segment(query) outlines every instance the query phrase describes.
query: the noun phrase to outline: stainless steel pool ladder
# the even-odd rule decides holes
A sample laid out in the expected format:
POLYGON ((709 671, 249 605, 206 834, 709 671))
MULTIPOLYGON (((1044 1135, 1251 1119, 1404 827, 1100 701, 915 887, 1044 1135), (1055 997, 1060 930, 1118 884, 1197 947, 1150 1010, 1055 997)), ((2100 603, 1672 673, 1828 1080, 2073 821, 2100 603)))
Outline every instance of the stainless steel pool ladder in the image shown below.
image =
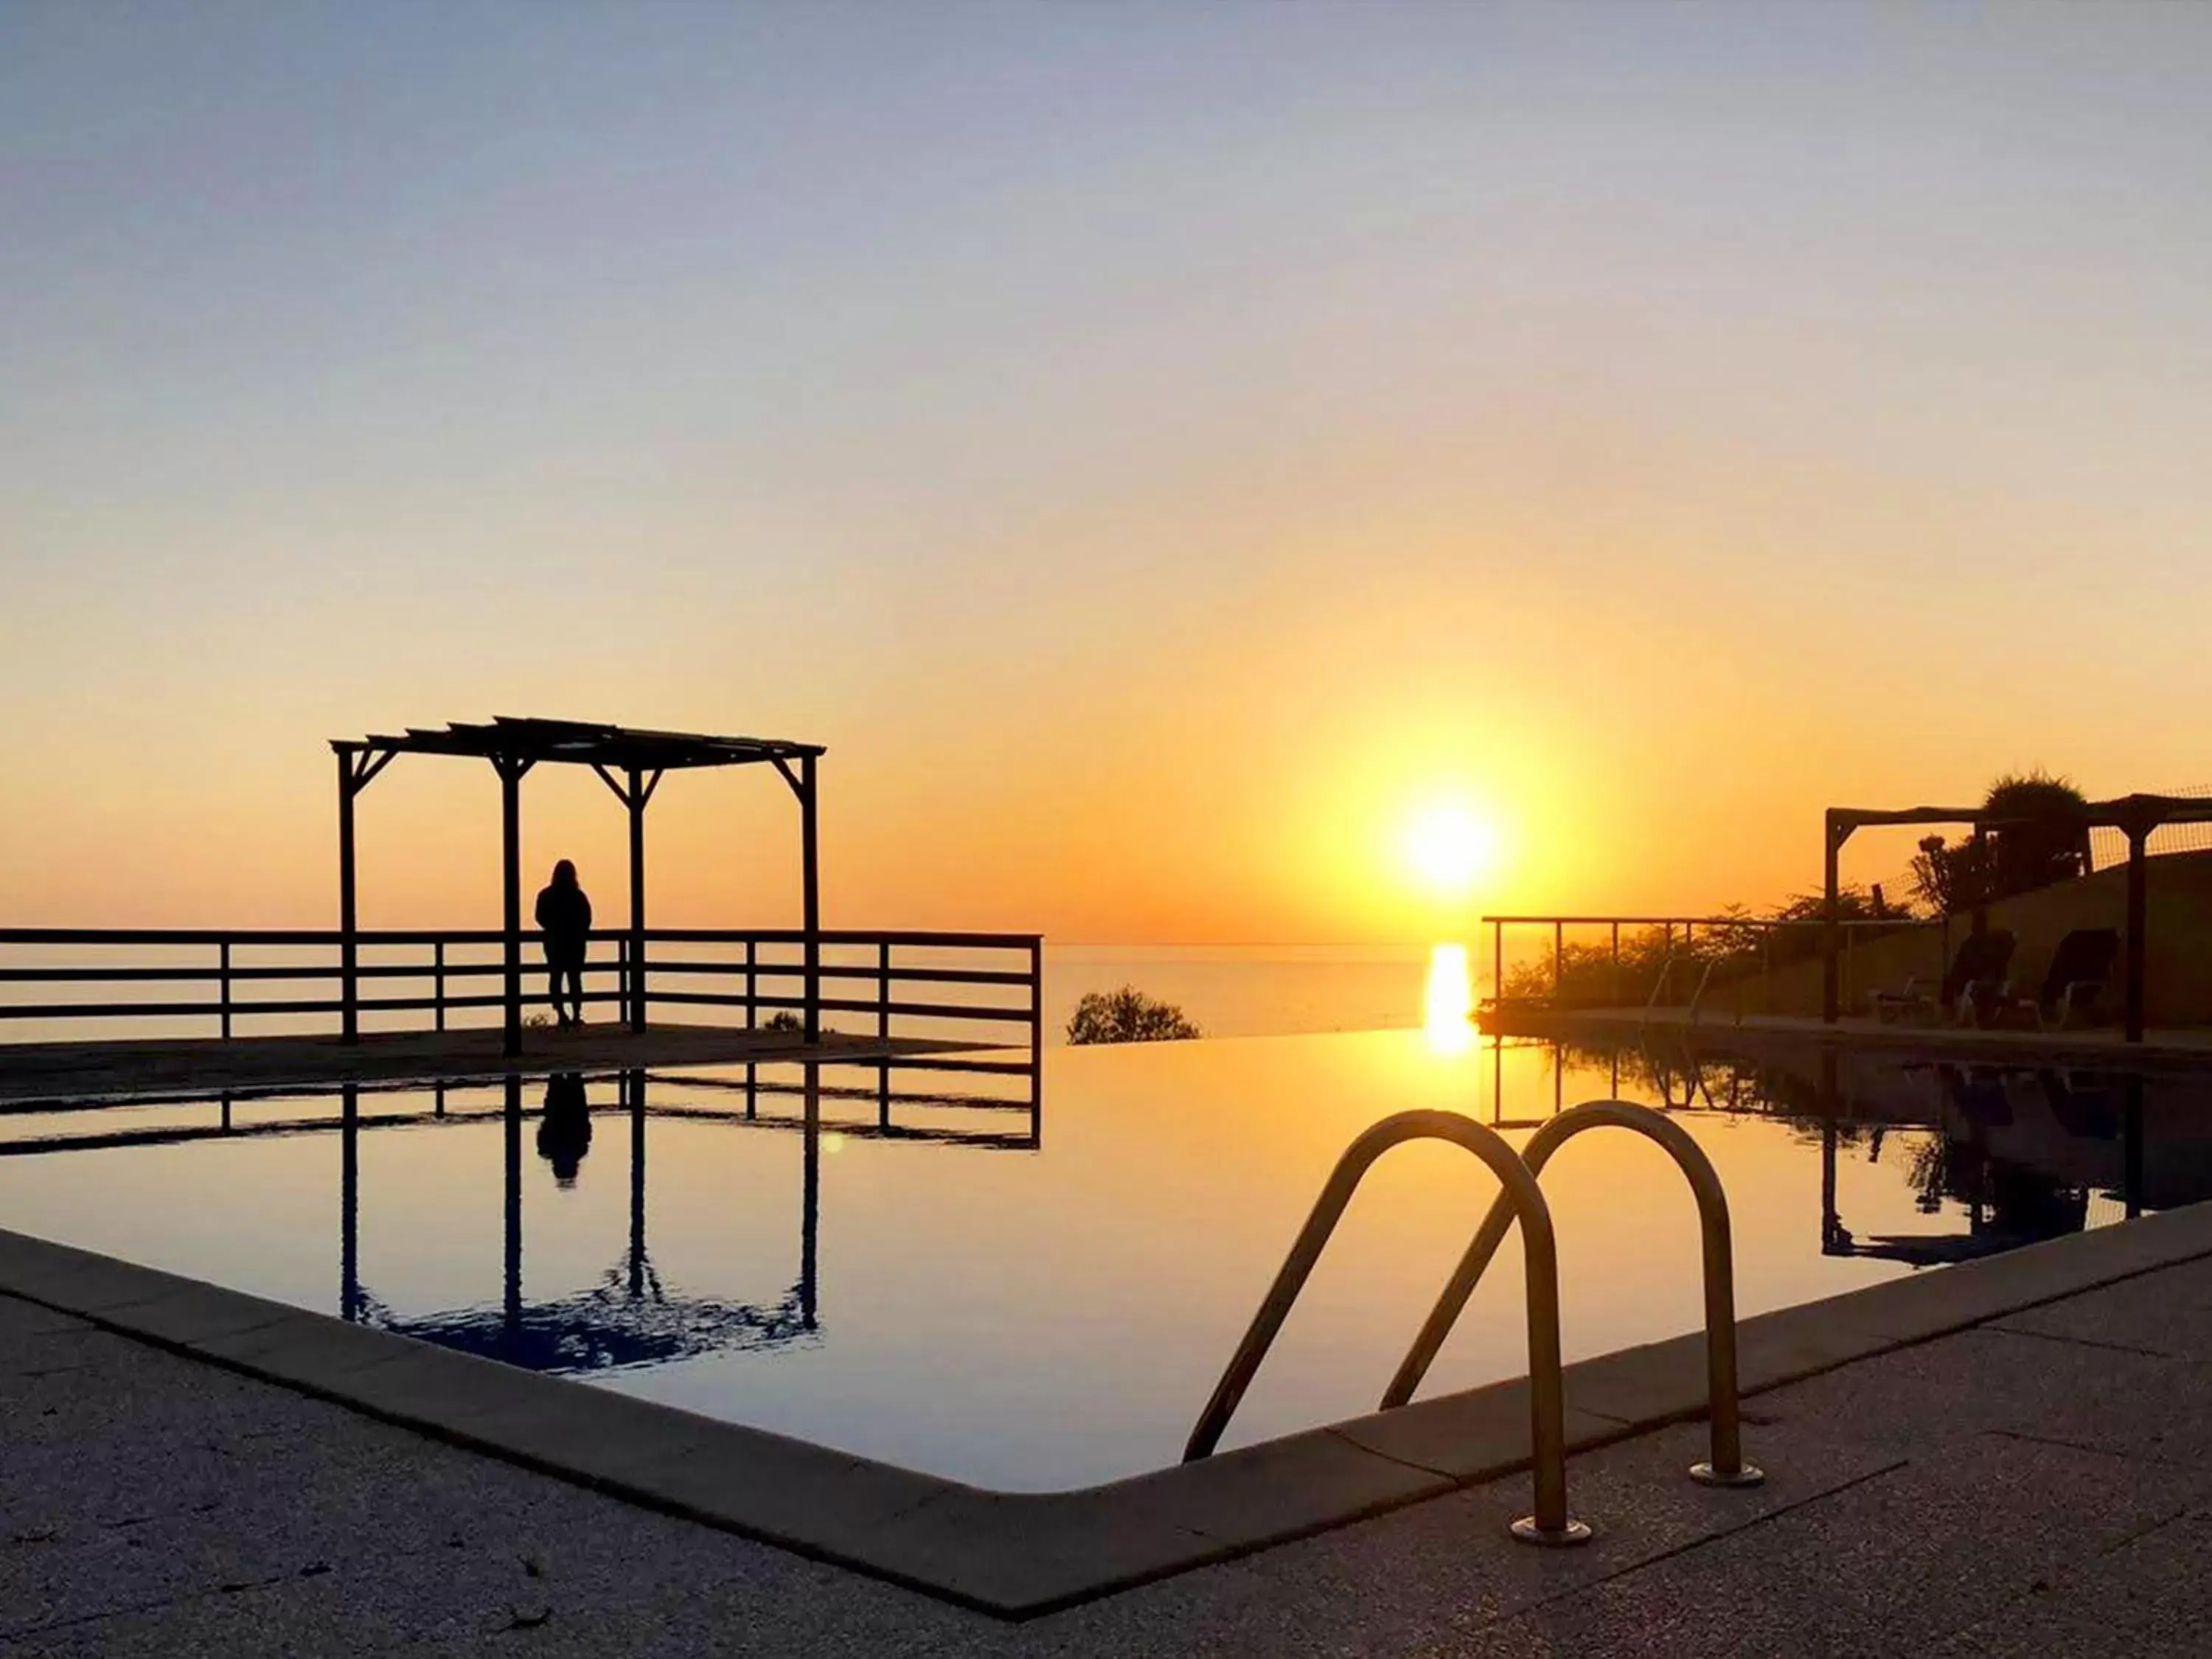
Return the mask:
MULTIPOLYGON (((1726 1486, 1758 1486, 1764 1473, 1742 1460, 1730 1219, 1724 1189, 1708 1158, 1692 1136, 1668 1116, 1650 1108, 1620 1100, 1597 1100, 1579 1104, 1551 1119, 1529 1139, 1520 1155, 1532 1177, 1538 1177, 1560 1146, 1586 1130, 1614 1126, 1644 1134, 1668 1152, 1686 1178, 1698 1209, 1702 1237, 1711 1448, 1710 1460, 1693 1466, 1691 1474, 1705 1484, 1726 1486)), ((1383 1395, 1382 1408, 1394 1409, 1409 1401, 1515 1220, 1515 1209, 1502 1198, 1495 1202, 1383 1395)))
POLYGON ((1479 1157, 1498 1178, 1504 1189, 1498 1201, 1521 1222, 1524 1241, 1534 1512, 1511 1523, 1514 1535, 1532 1542, 1567 1546, 1588 1540, 1591 1528, 1567 1515, 1556 1250, 1549 1209, 1530 1170, 1496 1132, 1462 1114, 1416 1109, 1386 1117, 1357 1137, 1340 1159, 1189 1437, 1183 1461, 1194 1461, 1212 1454, 1363 1177, 1382 1154, 1404 1141, 1428 1138, 1452 1142, 1479 1157))
MULTIPOLYGON (((1683 957, 1680 953, 1669 951, 1638 1019, 1639 1025, 1649 1024, 1650 1016, 1667 987, 1678 961, 1698 962, 1698 957, 1683 957)), ((1717 963, 1712 958, 1706 958, 1686 1007, 1686 1022, 1694 1025, 1698 1020, 1702 1001, 1717 963)))
POLYGON ((1503 1189, 1394 1377, 1381 1405, 1389 1410, 1408 1401, 1515 1219, 1522 1224, 1528 1316, 1534 1513, 1512 1523, 1513 1536, 1534 1543, 1571 1546, 1589 1540, 1591 1528, 1567 1515, 1556 1246, 1551 1217, 1536 1176, 1560 1145, 1583 1130, 1609 1125, 1633 1129, 1659 1142, 1682 1168, 1699 1206, 1703 1239, 1712 1456, 1691 1472, 1706 1484, 1735 1487, 1759 1484, 1765 1475, 1741 1459, 1730 1233, 1724 1192, 1709 1161, 1688 1134, 1659 1112, 1626 1102, 1586 1102, 1548 1121, 1518 1156, 1495 1132, 1462 1114, 1412 1110, 1384 1119, 1360 1135, 1341 1157, 1188 1440, 1185 1462, 1212 1454, 1363 1177, 1384 1152, 1407 1139, 1441 1138, 1474 1152, 1498 1176, 1503 1189))

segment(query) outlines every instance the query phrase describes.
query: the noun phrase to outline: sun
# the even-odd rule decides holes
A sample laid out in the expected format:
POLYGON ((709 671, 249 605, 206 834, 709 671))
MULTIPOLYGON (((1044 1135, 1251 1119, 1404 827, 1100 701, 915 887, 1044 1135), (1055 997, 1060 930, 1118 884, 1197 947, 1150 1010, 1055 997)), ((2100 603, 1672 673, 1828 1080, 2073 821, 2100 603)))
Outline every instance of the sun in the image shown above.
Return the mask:
POLYGON ((1493 825, 1474 811, 1458 803, 1434 805, 1419 811, 1407 823, 1404 836, 1404 851, 1409 868, 1426 888, 1442 897, 1464 896, 1496 866, 1499 841, 1493 825))

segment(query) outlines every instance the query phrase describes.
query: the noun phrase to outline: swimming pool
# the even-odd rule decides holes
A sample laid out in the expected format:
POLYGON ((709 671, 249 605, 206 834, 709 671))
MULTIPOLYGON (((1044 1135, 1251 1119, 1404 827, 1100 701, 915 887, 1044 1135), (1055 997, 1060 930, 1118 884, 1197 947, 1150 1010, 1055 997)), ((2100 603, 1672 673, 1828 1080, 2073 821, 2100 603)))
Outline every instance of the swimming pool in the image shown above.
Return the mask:
MULTIPOLYGON (((1674 1108, 1720 1170, 1734 1208, 1741 1312, 1796 1304, 1943 1261, 2194 1200, 2212 1188, 2211 1079, 2155 1077, 2131 1093, 2113 1076, 1959 1070, 1858 1054, 1827 1079, 1813 1062, 1436 1043, 1416 1031, 1053 1050, 1037 1103, 1023 1079, 902 1073, 888 1103, 871 1067, 768 1067, 687 1073, 526 1079, 515 1096, 498 1082, 361 1092, 351 1109, 336 1092, 7 1113, 0 1125, 0 1224, 982 1486, 1037 1492, 1087 1485, 1170 1463, 1331 1164, 1353 1134, 1389 1111, 1442 1105, 1501 1122, 1517 1142, 1555 1103, 1618 1094, 1674 1108)), ((1243 1443, 1370 1410, 1493 1189, 1487 1174, 1455 1148, 1417 1144, 1390 1155, 1358 1197, 1224 1443, 1243 1443)), ((1693 1330, 1700 1316, 1692 1201, 1663 1153, 1630 1135, 1581 1139, 1545 1174, 1559 1236, 1568 1359, 1693 1330)), ((1496 1264, 1428 1379, 1433 1395, 1524 1370, 1517 1262, 1496 1264)))

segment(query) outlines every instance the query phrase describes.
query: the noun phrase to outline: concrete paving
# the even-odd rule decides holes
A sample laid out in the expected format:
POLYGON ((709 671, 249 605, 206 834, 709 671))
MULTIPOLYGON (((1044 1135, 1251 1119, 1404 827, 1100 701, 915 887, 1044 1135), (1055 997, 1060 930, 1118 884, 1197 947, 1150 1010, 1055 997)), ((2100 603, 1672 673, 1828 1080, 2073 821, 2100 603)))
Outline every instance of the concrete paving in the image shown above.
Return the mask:
POLYGON ((1929 1655, 2201 1654, 2212 1588, 2201 1566, 2212 1543, 2212 1257, 2156 1270, 1847 1365, 1748 1401, 1747 1449, 1771 1479, 1753 1491, 1710 1492, 1683 1477, 1704 1447, 1699 1426, 1679 1424, 1575 1459, 1573 1508, 1601 1529, 1593 1546, 1555 1553, 1512 1544, 1503 1529, 1528 1504, 1525 1475, 1474 1487, 1024 1623, 1009 1623, 498 1461, 12 1299, 0 1297, 0 1656, 159 1654, 613 1654, 1929 1655))

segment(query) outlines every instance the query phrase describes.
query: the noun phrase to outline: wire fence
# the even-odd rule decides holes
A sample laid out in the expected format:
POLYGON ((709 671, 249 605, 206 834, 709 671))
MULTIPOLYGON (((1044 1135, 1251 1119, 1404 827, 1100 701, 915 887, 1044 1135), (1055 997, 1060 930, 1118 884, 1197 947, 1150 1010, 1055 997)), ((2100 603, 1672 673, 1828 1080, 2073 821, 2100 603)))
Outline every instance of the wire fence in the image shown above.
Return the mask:
MULTIPOLYGON (((2212 823, 2198 823, 2162 825, 2154 830, 2147 840, 2147 853, 2153 855, 2212 849, 2212 823)), ((2125 863, 2128 854, 2126 835, 2118 828, 2102 827, 2091 830, 2092 868, 2100 870, 2125 863)), ((2212 798, 2212 785, 2199 785, 2143 792, 2178 799, 2197 799, 2212 798)))
MULTIPOLYGON (((2212 823, 2164 824, 2153 830, 2147 842, 2147 854, 2152 856, 2212 850, 2212 823)), ((1881 879, 1867 884, 1866 892, 1880 891, 1886 904, 1892 908, 1908 907, 1924 913, 1930 908, 1926 896, 1919 890, 1915 868, 1909 862, 1881 879)), ((2096 826, 2089 830, 2092 872, 2119 866, 2127 861, 2128 844, 2125 833, 2117 827, 2096 826)), ((2140 793, 2182 799, 2212 799, 2212 784, 2147 790, 2140 793)))

